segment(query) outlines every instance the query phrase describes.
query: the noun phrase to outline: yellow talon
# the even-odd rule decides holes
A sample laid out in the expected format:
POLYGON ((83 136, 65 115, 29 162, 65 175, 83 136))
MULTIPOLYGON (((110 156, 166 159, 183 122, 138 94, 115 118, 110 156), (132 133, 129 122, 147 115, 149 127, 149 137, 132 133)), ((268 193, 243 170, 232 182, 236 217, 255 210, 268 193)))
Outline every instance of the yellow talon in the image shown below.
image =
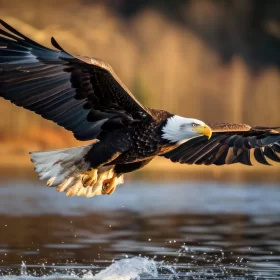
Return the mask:
POLYGON ((102 189, 101 193, 105 195, 105 194, 110 195, 115 191, 117 184, 117 177, 115 173, 112 178, 104 180, 103 182, 102 189))
POLYGON ((96 183, 97 179, 97 169, 90 169, 83 173, 85 175, 82 178, 82 182, 84 187, 92 186, 96 183))

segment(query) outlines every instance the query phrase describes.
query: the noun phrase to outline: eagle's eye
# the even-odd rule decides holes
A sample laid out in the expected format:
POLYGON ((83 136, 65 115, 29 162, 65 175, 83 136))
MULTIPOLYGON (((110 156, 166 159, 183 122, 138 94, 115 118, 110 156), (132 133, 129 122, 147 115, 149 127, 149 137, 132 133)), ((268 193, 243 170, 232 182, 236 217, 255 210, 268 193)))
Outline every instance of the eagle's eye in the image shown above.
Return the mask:
POLYGON ((198 125, 199 124, 193 123, 192 122, 192 127, 197 127, 198 125))

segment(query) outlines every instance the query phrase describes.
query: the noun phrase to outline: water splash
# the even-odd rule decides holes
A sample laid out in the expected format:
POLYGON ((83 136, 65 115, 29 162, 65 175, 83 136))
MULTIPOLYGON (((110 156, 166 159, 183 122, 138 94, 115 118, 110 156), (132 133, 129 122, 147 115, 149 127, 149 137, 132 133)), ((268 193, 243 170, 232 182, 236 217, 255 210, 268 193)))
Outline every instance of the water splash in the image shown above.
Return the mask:
POLYGON ((27 275, 27 269, 26 265, 22 260, 21 270, 21 274, 22 276, 27 275))
MULTIPOLYGON (((58 272, 50 271, 47 275, 43 275, 44 279, 52 280, 63 279, 81 279, 104 280, 140 280, 140 277, 143 276, 154 278, 158 276, 157 263, 153 260, 147 258, 137 257, 132 257, 134 258, 123 259, 115 262, 108 267, 101 271, 97 273, 97 274, 90 270, 81 269, 83 270, 74 272, 72 268, 66 269, 61 269, 64 271, 58 272)), ((9 280, 36 280, 42 278, 28 272, 28 268, 23 261, 20 270, 20 275, 10 275, 2 276, 1 280, 2 279, 9 280)), ((58 271, 58 269, 55 270, 58 271)))
MULTIPOLYGON (((236 256, 236 261, 234 262, 231 254, 229 263, 228 255, 230 253, 220 250, 208 248, 208 254, 206 251, 196 250, 195 247, 188 247, 184 245, 180 249, 176 251, 176 255, 173 261, 154 261, 155 258, 135 257, 122 259, 114 262, 106 268, 99 266, 82 266, 77 267, 69 266, 48 266, 50 267, 27 266, 24 261, 16 274, 14 270, 3 272, 0 266, 0 278, 6 280, 35 280, 43 278, 49 280, 70 279, 115 280, 165 279, 171 280, 188 279, 221 279, 226 280, 241 279, 243 280, 256 279, 265 275, 266 271, 257 271, 255 268, 252 272, 245 263, 242 257, 236 256)), ((272 271, 269 271, 269 275, 272 276, 272 271)), ((278 275, 277 270, 273 275, 278 275)), ((263 280, 268 278, 259 278, 263 280)))
POLYGON ((139 257, 134 257, 129 259, 123 259, 114 263, 110 266, 96 275, 93 279, 96 280, 136 280, 140 279, 140 275, 155 277, 159 276, 158 275, 156 261, 145 258, 139 257))

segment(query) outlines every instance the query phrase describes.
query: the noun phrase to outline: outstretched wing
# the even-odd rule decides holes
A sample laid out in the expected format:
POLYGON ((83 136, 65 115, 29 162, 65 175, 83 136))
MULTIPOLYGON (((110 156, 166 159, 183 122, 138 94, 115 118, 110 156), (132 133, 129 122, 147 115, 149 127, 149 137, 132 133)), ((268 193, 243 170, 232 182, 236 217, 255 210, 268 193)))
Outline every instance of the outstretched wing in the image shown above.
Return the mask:
POLYGON ((78 140, 89 140, 95 138, 104 130, 115 130, 123 127, 127 127, 152 115, 150 110, 139 103, 136 99, 122 83, 109 65, 98 59, 85 57, 73 56, 64 51, 52 37, 52 44, 59 50, 51 50, 31 40, 1 20, 0 23, 8 30, 0 29, 0 95, 15 104, 35 112, 45 118, 51 120, 67 129, 72 131, 78 140))
POLYGON ((238 163, 242 163, 248 165, 252 165, 251 160, 252 155, 249 151, 253 150, 253 157, 261 164, 269 165, 268 159, 276 162, 280 162, 280 132, 278 131, 279 127, 275 127, 271 128, 267 127, 250 127, 249 125, 241 124, 215 123, 217 124, 209 124, 213 132, 211 139, 209 140, 205 136, 192 139, 182 144, 176 148, 162 155, 174 162, 177 162, 189 164, 203 164, 208 165, 212 164, 219 165, 238 163))

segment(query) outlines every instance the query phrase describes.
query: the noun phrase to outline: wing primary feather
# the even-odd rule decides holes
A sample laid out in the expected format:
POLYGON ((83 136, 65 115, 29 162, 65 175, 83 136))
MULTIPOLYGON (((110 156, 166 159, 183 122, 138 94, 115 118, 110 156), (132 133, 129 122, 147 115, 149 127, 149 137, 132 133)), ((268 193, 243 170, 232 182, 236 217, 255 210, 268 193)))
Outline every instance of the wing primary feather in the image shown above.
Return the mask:
POLYGON ((216 156, 216 160, 214 161, 215 165, 221 165, 226 164, 226 158, 228 153, 229 147, 225 144, 221 146, 218 151, 216 156))
POLYGON ((53 79, 45 79, 41 81, 35 82, 34 80, 31 84, 30 82, 30 87, 28 87, 28 83, 22 83, 22 85, 17 86, 11 90, 5 90, 0 87, 2 92, 2 89, 3 91, 3 97, 10 100, 14 103, 20 106, 21 104, 25 104, 30 105, 28 102, 28 98, 35 98, 40 97, 43 104, 45 99, 50 98, 55 95, 57 94, 57 92, 53 92, 49 89, 44 91, 44 87, 48 85, 49 82, 53 82, 53 86, 58 85, 63 81, 60 76, 53 79), (42 92, 38 93, 36 93, 40 91, 42 92))
POLYGON ((52 38, 51 36, 51 42, 53 46, 57 49, 58 49, 63 52, 67 54, 68 54, 58 43, 53 36, 52 38))
POLYGON ((202 148, 197 151, 192 155, 182 156, 180 160, 180 162, 186 162, 190 164, 194 164, 194 163, 204 156, 214 148, 217 147, 215 146, 220 144, 215 140, 205 146, 203 144, 202 148))
POLYGON ((45 113, 46 117, 50 118, 54 121, 57 122, 59 118, 61 118, 62 115, 65 114, 75 106, 76 107, 78 107, 81 103, 82 105, 84 101, 80 101, 80 103, 77 103, 72 97, 71 99, 69 98, 68 102, 60 102, 58 107, 56 107, 52 110, 49 110, 46 114, 45 113))
MULTIPOLYGON (((13 56, 11 57, 18 56, 23 56, 30 53, 28 50, 16 50, 4 48, 0 48, 0 56, 13 56)), ((0 46, 1 44, 1 39, 0 41, 0 46)))
POLYGON ((280 162, 280 158, 279 157, 275 152, 272 147, 268 146, 267 145, 264 149, 264 155, 268 157, 270 159, 276 162, 280 162))
POLYGON ((274 143, 276 144, 272 144, 274 145, 272 146, 274 151, 278 153, 280 153, 280 143, 274 143))
MULTIPOLYGON (((13 39, 23 41, 24 38, 24 42, 29 42, 33 44, 33 45, 42 49, 49 50, 48 48, 44 47, 36 42, 34 41, 22 34, 11 26, 2 20, 0 18, 0 23, 8 30, 14 34, 15 34, 21 38, 19 38, 17 37, 7 32, 6 31, 7 35, 6 36, 13 38, 13 39)), ((0 30, 3 31, 4 33, 4 30, 0 30)))
POLYGON ((182 161, 190 163, 195 163, 195 161, 200 159, 202 157, 207 153, 213 149, 217 144, 219 145, 218 141, 223 140, 221 139, 227 137, 223 135, 224 136, 218 136, 208 141, 207 140, 199 147, 192 152, 194 153, 190 153, 186 155, 184 155, 181 159, 182 161))
POLYGON ((50 85, 49 88, 45 89, 44 87, 36 89, 32 89, 29 94, 22 96, 19 97, 21 98, 16 99, 18 105, 23 106, 32 106, 37 103, 44 103, 44 100, 53 96, 57 97, 66 90, 70 88, 71 86, 69 82, 63 83, 65 79, 61 79, 55 83, 50 85), (37 95, 39 89, 40 90, 42 91, 38 94, 37 95))
POLYGON ((32 110, 37 111, 42 113, 47 112, 59 106, 59 104, 65 103, 66 102, 72 99, 74 94, 73 89, 69 88, 62 91, 57 94, 49 96, 48 96, 32 106, 32 110))
POLYGON ((44 71, 39 71, 28 73, 21 72, 17 71, 18 73, 12 77, 8 78, 8 77, 3 76, 3 79, 5 84, 12 83, 14 84, 17 83, 24 81, 29 82, 27 81, 32 81, 44 78, 52 77, 61 75, 65 75, 65 73, 63 72, 59 72, 60 69, 56 68, 56 71, 53 71, 53 69, 48 69, 44 71), (22 75, 18 75, 19 72, 22 75))
POLYGON ((58 123, 64 127, 69 130, 70 129, 72 128, 73 129, 79 125, 85 119, 81 119, 83 116, 79 110, 75 110, 78 108, 73 107, 72 108, 61 116, 60 117, 58 121, 58 123))
POLYGON ((59 125, 63 125, 66 129, 70 130, 74 130, 77 131, 80 126, 85 125, 83 124, 88 125, 88 122, 85 121, 85 116, 87 113, 87 111, 75 111, 77 112, 73 112, 73 113, 69 119, 65 122, 64 122, 59 125))
POLYGON ((266 165, 270 165, 265 158, 263 152, 261 148, 255 148, 254 152, 254 156, 257 161, 262 164, 266 165))
POLYGON ((252 164, 250 160, 250 152, 247 148, 243 147, 242 150, 240 147, 241 151, 237 156, 236 155, 235 161, 239 162, 245 165, 249 165, 251 166, 252 164))
POLYGON ((179 157, 183 154, 189 150, 190 150, 197 145, 201 143, 203 144, 205 142, 206 138, 200 137, 201 138, 197 138, 190 140, 186 143, 184 143, 180 145, 174 149, 162 155, 163 156, 167 158, 174 158, 179 157))
POLYGON ((193 163, 198 164, 196 165, 206 164, 204 165, 209 165, 213 163, 215 161, 217 153, 219 150, 221 144, 220 143, 216 143, 216 145, 210 150, 209 150, 203 154, 201 154, 198 158, 197 157, 193 163))

